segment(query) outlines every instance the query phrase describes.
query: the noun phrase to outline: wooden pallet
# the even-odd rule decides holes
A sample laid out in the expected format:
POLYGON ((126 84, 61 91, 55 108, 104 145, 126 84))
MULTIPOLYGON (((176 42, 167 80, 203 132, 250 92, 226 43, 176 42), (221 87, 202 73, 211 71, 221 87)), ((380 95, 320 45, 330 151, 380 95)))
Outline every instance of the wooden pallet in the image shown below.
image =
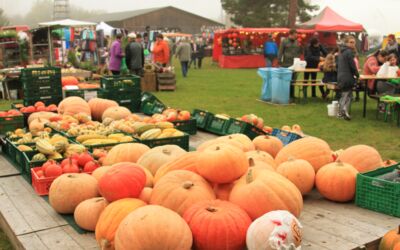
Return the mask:
POLYGON ((160 85, 159 83, 158 88, 159 91, 165 91, 163 90, 170 91, 175 91, 176 89, 176 85, 160 85))

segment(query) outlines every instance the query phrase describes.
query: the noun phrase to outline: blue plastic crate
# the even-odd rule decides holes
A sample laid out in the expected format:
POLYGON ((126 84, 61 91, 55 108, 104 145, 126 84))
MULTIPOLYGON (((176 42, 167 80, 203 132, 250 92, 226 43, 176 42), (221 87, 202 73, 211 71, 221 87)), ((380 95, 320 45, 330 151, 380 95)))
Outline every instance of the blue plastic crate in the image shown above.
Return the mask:
POLYGON ((290 132, 275 128, 274 128, 271 135, 276 137, 280 139, 284 145, 286 145, 298 139, 299 139, 303 138, 299 135, 295 133, 290 132))

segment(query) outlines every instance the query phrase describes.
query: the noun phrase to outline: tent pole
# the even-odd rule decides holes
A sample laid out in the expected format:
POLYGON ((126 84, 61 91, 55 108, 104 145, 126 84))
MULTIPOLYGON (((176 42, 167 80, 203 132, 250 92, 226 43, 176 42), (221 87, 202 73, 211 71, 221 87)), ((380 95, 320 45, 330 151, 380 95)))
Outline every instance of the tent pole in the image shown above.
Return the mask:
POLYGON ((52 44, 51 33, 51 28, 49 25, 48 30, 48 35, 49 51, 49 63, 52 67, 53 65, 53 51, 52 46, 53 48, 52 44))

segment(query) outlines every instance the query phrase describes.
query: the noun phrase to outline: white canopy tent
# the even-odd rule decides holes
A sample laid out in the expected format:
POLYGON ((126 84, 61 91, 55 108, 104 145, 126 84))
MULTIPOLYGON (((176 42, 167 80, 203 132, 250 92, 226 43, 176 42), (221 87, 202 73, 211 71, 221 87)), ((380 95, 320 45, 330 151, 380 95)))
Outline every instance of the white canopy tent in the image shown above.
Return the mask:
POLYGON ((96 30, 103 30, 105 36, 106 35, 111 36, 113 31, 115 28, 102 21, 103 22, 101 22, 96 26, 96 30))

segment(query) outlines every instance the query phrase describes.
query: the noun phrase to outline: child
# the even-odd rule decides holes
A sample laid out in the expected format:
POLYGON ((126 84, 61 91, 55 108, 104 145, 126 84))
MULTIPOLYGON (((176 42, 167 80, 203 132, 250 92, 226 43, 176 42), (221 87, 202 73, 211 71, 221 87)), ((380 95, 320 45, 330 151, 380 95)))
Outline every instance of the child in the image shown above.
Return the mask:
MULTIPOLYGON (((320 69, 324 74, 322 81, 324 83, 332 83, 337 84, 337 57, 338 49, 336 48, 335 50, 331 52, 327 55, 323 64, 320 69)), ((335 99, 337 100, 340 98, 338 93, 340 92, 336 91, 335 99)), ((329 90, 327 90, 324 97, 328 96, 329 94, 329 90)))

